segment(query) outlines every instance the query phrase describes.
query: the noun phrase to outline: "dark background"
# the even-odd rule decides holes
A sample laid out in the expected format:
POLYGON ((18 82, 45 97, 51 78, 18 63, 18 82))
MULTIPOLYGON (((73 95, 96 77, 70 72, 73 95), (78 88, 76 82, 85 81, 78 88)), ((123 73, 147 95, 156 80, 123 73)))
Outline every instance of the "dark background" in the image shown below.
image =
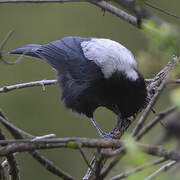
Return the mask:
MULTIPOLYGON (((102 10, 88 3, 75 3, 27 4, 0 4, 0 41, 2 41, 8 31, 14 28, 15 32, 12 37, 8 42, 4 50, 4 55, 9 51, 25 44, 36 43, 42 44, 55 40, 60 39, 65 36, 100 37, 116 40, 131 50, 136 56, 142 51, 149 51, 147 39, 143 32, 139 30, 117 17, 106 12, 104 17, 102 10)), ((0 106, 8 117, 10 121, 20 128, 34 135, 43 135, 51 133, 55 133, 57 137, 79 136, 82 137, 99 137, 95 129, 87 118, 73 113, 65 108, 60 100, 60 96, 61 92, 57 85, 46 86, 46 90, 44 93, 41 87, 28 88, 0 94, 0 106)), ((8 85, 45 79, 54 79, 55 73, 50 66, 43 61, 26 57, 22 62, 14 66, 9 66, 0 62, 0 87, 8 85)), ((57 165, 70 173, 79 179, 84 175, 87 168, 79 152, 67 149, 46 150, 41 153, 47 155, 57 165)), ((22 179, 29 180, 34 179, 53 180, 60 179, 48 172, 42 167, 26 153, 18 154, 18 160, 20 167, 20 171, 22 179)), ((116 124, 116 116, 106 109, 100 108, 95 112, 95 118, 102 129, 106 131, 110 130, 116 124)), ((177 14, 179 13, 180 1, 159 0, 156 5, 169 10, 177 14)), ((162 109, 168 106, 169 101, 167 97, 168 91, 161 96, 161 101, 156 105, 156 110, 162 109)), ((159 15, 171 23, 179 24, 179 20, 159 13, 151 9, 151 11, 159 15)), ((139 61, 140 67, 140 71, 143 72, 144 76, 150 78, 148 72, 145 72, 145 66, 150 62, 144 62, 143 67, 139 61)), ((6 59, 14 61, 16 56, 6 56, 6 59)), ((89 160, 91 160, 93 150, 88 150, 89 160)), ((116 174, 119 172, 117 167, 111 174, 116 174)), ((152 74, 158 72, 151 69, 152 74)))

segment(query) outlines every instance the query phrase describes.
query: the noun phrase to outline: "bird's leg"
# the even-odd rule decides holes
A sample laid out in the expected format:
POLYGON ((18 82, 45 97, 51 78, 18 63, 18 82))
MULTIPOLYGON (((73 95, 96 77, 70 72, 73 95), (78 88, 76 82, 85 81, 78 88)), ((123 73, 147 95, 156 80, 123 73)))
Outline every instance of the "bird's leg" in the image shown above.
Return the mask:
POLYGON ((102 138, 114 138, 114 134, 110 133, 106 133, 102 131, 96 123, 94 119, 93 118, 92 116, 91 118, 89 118, 94 126, 97 130, 99 134, 102 138))

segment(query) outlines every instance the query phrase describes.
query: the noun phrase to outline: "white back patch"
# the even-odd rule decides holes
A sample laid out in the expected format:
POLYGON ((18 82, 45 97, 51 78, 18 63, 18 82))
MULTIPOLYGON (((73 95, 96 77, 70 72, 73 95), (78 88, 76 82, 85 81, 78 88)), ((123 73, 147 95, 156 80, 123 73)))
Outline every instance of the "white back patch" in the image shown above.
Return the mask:
POLYGON ((89 41, 83 41, 81 44, 82 49, 85 57, 90 60, 94 61, 101 69, 103 73, 105 78, 109 78, 115 71, 124 72, 127 77, 135 81, 138 77, 138 73, 134 70, 138 68, 137 67, 136 61, 132 53, 126 48, 119 43, 108 39, 103 39, 93 38, 89 41))

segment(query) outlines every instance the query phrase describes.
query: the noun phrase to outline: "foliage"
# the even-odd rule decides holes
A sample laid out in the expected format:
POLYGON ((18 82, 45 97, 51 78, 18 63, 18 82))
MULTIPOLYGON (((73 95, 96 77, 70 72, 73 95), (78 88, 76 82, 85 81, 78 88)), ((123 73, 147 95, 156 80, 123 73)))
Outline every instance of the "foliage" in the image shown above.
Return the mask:
POLYGON ((169 23, 165 22, 159 25, 159 24, 157 25, 154 21, 150 20, 144 20, 143 25, 142 23, 143 28, 143 32, 147 35, 149 39, 149 43, 150 47, 156 55, 161 56, 167 60, 171 59, 173 54, 174 55, 179 56, 180 44, 180 35, 176 26, 169 23))

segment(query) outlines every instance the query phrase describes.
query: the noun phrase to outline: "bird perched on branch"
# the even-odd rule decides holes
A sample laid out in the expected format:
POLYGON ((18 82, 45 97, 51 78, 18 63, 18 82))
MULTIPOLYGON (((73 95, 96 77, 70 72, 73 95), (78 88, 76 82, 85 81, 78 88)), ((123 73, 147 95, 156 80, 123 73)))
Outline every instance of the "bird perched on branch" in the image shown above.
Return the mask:
POLYGON ((62 89, 62 99, 67 107, 78 113, 86 115, 91 121, 96 128, 100 136, 104 138, 112 138, 115 136, 112 132, 108 133, 103 132, 98 126, 94 120, 93 115, 94 111, 99 107, 102 106, 107 108, 114 112, 119 118, 123 120, 137 113, 146 103, 147 92, 145 83, 143 77, 138 71, 136 61, 132 53, 126 48, 119 43, 109 39, 91 38, 69 37, 64 37, 64 38, 44 45, 32 44, 28 44, 9 52, 11 54, 24 54, 33 57, 42 59, 52 66, 57 72, 57 79, 59 84, 62 89))

